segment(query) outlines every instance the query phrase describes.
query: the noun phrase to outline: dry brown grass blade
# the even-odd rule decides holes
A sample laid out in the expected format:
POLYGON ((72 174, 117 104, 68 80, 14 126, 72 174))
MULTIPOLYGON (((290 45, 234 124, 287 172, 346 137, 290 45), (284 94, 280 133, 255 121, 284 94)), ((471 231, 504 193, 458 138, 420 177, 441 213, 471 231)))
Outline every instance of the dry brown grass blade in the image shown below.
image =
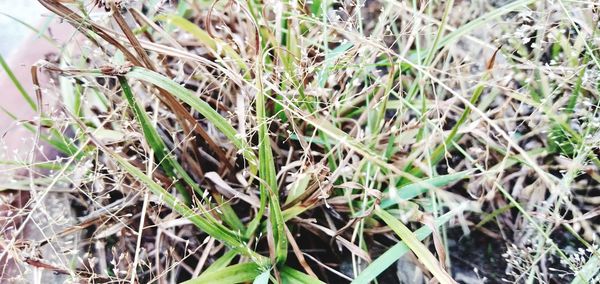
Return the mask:
POLYGON ((110 278, 105 276, 101 275, 81 269, 77 269, 74 271, 69 268, 56 266, 47 262, 42 259, 32 257, 24 258, 24 262, 29 265, 38 269, 51 271, 56 274, 71 275, 76 275, 83 278, 91 281, 98 283, 105 283, 110 281, 110 278))
POLYGON ((285 228, 286 234, 288 238, 289 243, 294 253, 303 269, 310 275, 318 279, 318 278, 306 261, 306 260, 294 237, 287 227, 287 225, 285 228))
POLYGON ((146 52, 141 46, 137 38, 133 33, 125 21, 119 10, 113 1, 111 4, 113 18, 114 18, 120 28, 123 32, 143 63, 142 67, 145 67, 153 71, 156 71, 156 68, 146 53, 146 52))
MULTIPOLYGON (((232 169, 233 166, 223 151, 195 120, 182 104, 178 101, 169 93, 162 89, 158 88, 162 100, 176 115, 185 131, 187 136, 191 133, 189 125, 184 122, 186 122, 192 125, 194 131, 202 137, 207 143, 210 149, 218 156, 218 160, 228 169, 232 169)), ((113 12, 113 17, 121 29, 136 52, 141 58, 146 68, 153 71, 158 71, 137 38, 127 24, 121 14, 115 3, 111 3, 113 12)), ((197 158, 198 156, 197 147, 192 139, 192 149, 197 158)))
POLYGON ((436 251, 438 255, 438 260, 440 264, 443 269, 447 270, 446 262, 447 258, 447 254, 442 240, 438 231, 435 225, 435 221, 433 217, 426 215, 421 217, 421 222, 427 226, 432 230, 432 238, 434 242, 434 246, 436 251))
POLYGON ((66 20, 77 30, 81 30, 84 35, 97 46, 106 52, 104 46, 96 41, 97 40, 85 31, 89 30, 99 35, 99 36, 118 49, 123 52, 124 56, 133 64, 138 66, 142 66, 138 59, 117 40, 110 36, 106 29, 96 24, 85 19, 62 4, 58 1, 54 0, 38 0, 39 3, 49 10, 66 20))
MULTIPOLYGON (((135 9, 131 8, 130 7, 129 11, 138 25, 143 28, 144 27, 151 27, 156 30, 155 24, 150 21, 141 13, 135 9)), ((168 77, 173 77, 175 76, 172 72, 170 67, 168 65, 168 57, 160 54, 158 56, 158 60, 162 66, 165 72, 168 77)), ((143 33, 146 38, 151 42, 155 42, 155 41, 151 33, 147 29, 143 29, 143 33)))
POLYGON ((173 39, 171 35, 166 32, 159 26, 154 22, 149 19, 142 13, 136 9, 132 8, 128 9, 138 24, 138 25, 142 25, 142 23, 147 26, 150 27, 161 35, 164 40, 165 40, 174 47, 177 48, 183 49, 183 47, 174 39, 173 39))
POLYGON ((315 229, 322 232, 326 235, 333 238, 336 240, 353 254, 361 258, 369 263, 372 261, 369 254, 353 243, 345 239, 340 236, 336 236, 336 232, 326 227, 302 219, 297 217, 292 219, 299 224, 306 227, 310 230, 315 229))
MULTIPOLYGON (((110 271, 111 256, 127 254, 110 280, 120 282, 122 273, 140 282, 174 282, 217 270, 271 255, 274 260, 288 254, 292 259, 273 268, 266 258, 262 276, 285 281, 291 275, 317 276, 327 282, 354 281, 365 284, 376 279, 401 279, 406 269, 421 265, 426 282, 445 281, 444 271, 456 276, 465 272, 458 262, 472 262, 484 276, 498 282, 503 272, 484 264, 487 260, 462 257, 479 254, 487 248, 473 245, 466 254, 461 242, 451 242, 470 230, 476 242, 481 237, 494 243, 488 252, 503 264, 524 261, 507 280, 538 279, 552 283, 552 266, 574 274, 579 270, 557 244, 563 240, 561 224, 577 238, 593 238, 600 200, 595 197, 598 167, 585 163, 596 151, 598 127, 589 126, 598 119, 596 79, 598 61, 593 62, 597 19, 589 20, 596 13, 587 2, 575 3, 566 13, 576 21, 565 21, 553 5, 531 0, 517 0, 508 4, 469 8, 472 17, 464 17, 465 1, 398 4, 383 0, 367 1, 363 7, 345 3, 271 3, 208 1, 127 1, 117 10, 114 1, 84 0, 39 0, 90 39, 67 44, 59 63, 77 68, 38 65, 41 80, 44 67, 63 74, 55 86, 35 90, 39 97, 63 94, 64 105, 77 104, 77 116, 107 148, 102 153, 71 119, 42 124, 55 116, 27 120, 31 131, 75 130, 74 146, 82 149, 83 158, 94 163, 83 179, 77 179, 70 194, 83 209, 77 224, 45 237, 44 250, 64 235, 91 233, 78 252, 100 243, 89 255, 99 260, 99 271, 110 271), (161 206, 140 206, 140 187, 153 185, 152 199, 177 198, 188 190, 163 189, 163 185, 185 187, 179 173, 191 187, 205 189, 198 207, 212 223, 194 226, 192 219, 161 206), (257 196, 261 182, 237 153, 244 148, 250 153, 258 140, 261 154, 259 175, 280 192, 282 214, 262 214, 275 207, 262 205, 257 196), (178 170, 151 167, 157 163, 146 142, 162 140, 178 170), (140 100, 135 115, 149 110, 154 116, 136 124, 120 93, 140 100), (528 256, 504 258, 502 243, 514 242, 528 256), (136 247, 131 249, 130 227, 147 213, 152 225, 140 221, 136 247), (575 136, 553 139, 552 122, 564 120, 565 130, 575 136), (127 74, 136 94, 121 91, 113 78, 127 74), (114 56, 134 66, 131 71, 104 64, 114 56), (416 263, 397 260, 413 249, 416 263), (122 228, 123 235, 116 249, 110 239, 122 228), (573 152, 553 149, 554 144, 572 144, 573 152), (224 242, 239 247, 245 254, 224 250, 224 242), (284 219, 279 231, 268 226, 274 219, 284 219), (99 111, 88 95, 96 95, 102 100, 99 111), (274 245, 286 235, 291 246, 274 245), (556 266, 556 252, 569 264, 556 266), (103 143, 112 135, 120 137, 117 142, 103 143), (383 190, 382 197, 368 189, 383 190), (571 106, 564 117, 563 104, 571 106), (212 229, 214 239, 203 235, 212 229), (480 32, 487 25, 495 28, 480 32)), ((28 183, 24 174, 18 185, 33 192, 48 179, 28 183)), ((12 240, 7 250, 17 257, 27 243, 12 240)), ((32 205, 20 212, 31 221, 33 211, 46 210, 32 205)), ((71 186, 70 168, 62 177, 60 187, 71 186)), ((49 258, 38 259, 53 266, 49 258)))
POLYGON ((490 57, 486 63, 486 70, 490 71, 494 66, 496 57, 499 51, 501 50, 502 46, 501 44, 495 51, 491 57, 490 57))
POLYGON ((344 279, 348 281, 352 281, 353 279, 342 273, 333 268, 326 264, 322 262, 318 259, 308 254, 307 255, 308 259, 309 258, 317 264, 321 268, 327 270, 344 279))
MULTIPOLYGON (((32 154, 36 151, 36 149, 41 137, 42 129, 43 125, 42 121, 43 109, 43 98, 39 80, 38 75, 38 66, 34 64, 31 68, 31 73, 33 85, 35 90, 37 107, 37 119, 40 121, 37 124, 37 129, 34 140, 34 147, 32 151, 30 159, 32 164, 34 163, 35 155, 32 154)), ((30 177, 33 181, 33 171, 29 171, 30 177)))
POLYGON ((212 181, 216 186, 216 188, 222 196, 229 198, 238 198, 244 201, 254 208, 260 207, 260 201, 256 197, 247 195, 238 191, 234 189, 223 180, 220 175, 214 172, 208 172, 205 176, 208 180, 212 181))
MULTIPOLYGON (((110 44, 114 46, 122 52, 128 61, 137 66, 144 66, 141 61, 136 58, 131 52, 116 39, 104 28, 83 18, 57 1, 49 0, 38 0, 43 6, 65 19, 76 28, 86 30, 90 30, 96 33, 110 44)), ((178 101, 165 91, 159 88, 161 99, 167 106, 171 108, 180 119, 184 128, 189 133, 190 127, 203 138, 223 163, 227 169, 232 167, 225 154, 216 144, 212 139, 178 101)), ((140 52, 141 56, 145 55, 145 52, 139 43, 140 43, 124 22, 120 22, 120 27, 124 30, 125 36, 134 49, 140 52)), ((95 39, 85 32, 83 33, 99 47, 104 48, 95 39)))
POLYGON ((101 215, 94 218, 86 220, 75 225, 69 227, 50 238, 44 240, 39 243, 37 247, 41 247, 48 243, 51 239, 56 238, 61 238, 69 235, 73 235, 91 226, 96 225, 104 222, 108 220, 108 217, 104 215, 101 215))
MULTIPOLYGON (((145 15, 136 9, 131 8, 129 10, 139 26, 148 26, 161 35, 162 39, 168 42, 173 47, 183 52, 187 52, 184 47, 179 44, 172 36, 159 26, 146 17, 145 15)), ((141 40, 138 40, 144 49, 152 50, 157 53, 160 60, 163 65, 163 69, 169 77, 174 77, 170 69, 167 65, 167 60, 163 60, 171 56, 178 57, 168 53, 160 52, 160 49, 154 48, 150 48, 147 43, 141 40)), ((231 109, 226 105, 211 97, 200 93, 199 95, 208 103, 218 110, 227 113, 231 113, 231 109)), ((188 59, 183 59, 193 66, 195 68, 203 68, 195 61, 191 61, 188 59)), ((216 83, 217 79, 212 76, 209 71, 204 73, 209 78, 211 82, 216 83)), ((154 42, 150 34, 147 40, 155 46, 161 46, 161 44, 154 42)), ((122 36, 117 34, 114 36, 122 36)))
POLYGON ((319 196, 321 196, 322 192, 328 192, 331 187, 331 185, 323 186, 324 179, 327 178, 326 170, 325 166, 322 171, 318 175, 317 179, 312 181, 312 182, 306 189, 303 193, 291 201, 286 204, 282 206, 282 210, 288 209, 294 206, 300 202, 303 206, 313 206, 317 203, 319 196))
POLYGON ((377 190, 367 188, 359 184, 347 186, 351 183, 341 184, 340 188, 341 187, 347 188, 350 187, 354 187, 359 188, 365 191, 367 196, 375 197, 375 202, 365 211, 359 216, 353 218, 345 225, 341 228, 336 231, 334 237, 330 242, 330 246, 333 246, 334 241, 336 237, 340 236, 346 230, 354 226, 358 221, 362 220, 371 216, 376 207, 380 204, 382 196, 381 192, 377 190))

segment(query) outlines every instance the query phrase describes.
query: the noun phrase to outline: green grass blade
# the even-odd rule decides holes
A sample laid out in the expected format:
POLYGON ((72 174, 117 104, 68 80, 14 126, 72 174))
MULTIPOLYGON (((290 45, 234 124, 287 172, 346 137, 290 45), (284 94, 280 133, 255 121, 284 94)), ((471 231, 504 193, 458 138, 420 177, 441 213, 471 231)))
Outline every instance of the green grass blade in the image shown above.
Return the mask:
MULTIPOLYGON (((18 18, 6 13, 0 12, 0 15, 3 15, 20 24, 27 28, 36 33, 38 37, 41 37, 51 44, 54 48, 60 49, 59 45, 57 44, 55 40, 45 34, 44 31, 46 30, 47 26, 43 26, 42 28, 37 28, 18 18)), ((47 18, 47 20, 52 20, 55 18, 55 14, 47 18)))
MULTIPOLYGON (((466 122, 470 115, 472 111, 471 107, 467 106, 463 112, 459 119, 453 127, 448 135, 444 140, 444 142, 436 147, 431 154, 430 161, 432 165, 437 165, 444 157, 446 152, 448 152, 454 148, 454 141, 459 139, 460 135, 457 134, 461 126, 466 122)), ((485 83, 480 83, 476 88, 470 100, 471 104, 475 105, 485 88, 485 83)), ((410 174, 418 177, 423 175, 423 173, 421 169, 417 167, 412 167, 409 171, 410 174)), ((487 80, 489 73, 486 73, 483 78, 484 81, 487 80)), ((400 185, 407 181, 403 180, 400 180, 400 185)))
POLYGON ((487 223, 494 219, 501 214, 515 207, 514 204, 509 204, 495 210, 488 214, 485 214, 481 221, 475 226, 476 229, 482 227, 487 223))
POLYGON ((337 59, 343 55, 347 51, 355 45, 351 42, 347 42, 342 44, 327 54, 323 63, 324 67, 318 72, 317 79, 319 86, 324 87, 326 83, 328 77, 335 64, 337 59))
POLYGON ((402 223, 389 213, 379 208, 377 208, 374 213, 383 220, 402 240, 411 251, 413 251, 420 261, 434 276, 441 284, 456 283, 451 277, 442 267, 435 257, 424 244, 422 244, 415 234, 402 223))
POLYGON ((233 250, 229 250, 216 260, 209 266, 204 270, 203 274, 208 273, 209 273, 223 269, 229 265, 234 258, 238 255, 237 251, 233 250))
POLYGON ((222 50, 223 53, 235 61, 236 65, 244 70, 249 69, 238 53, 228 44, 218 39, 214 38, 195 24, 180 16, 172 14, 170 15, 161 15, 156 17, 157 20, 161 20, 173 25, 191 34, 201 43, 208 47, 214 53, 219 56, 222 50))
POLYGON ((319 17, 324 9, 322 9, 322 0, 313 0, 312 4, 311 5, 311 12, 315 17, 319 17))
POLYGON ((336 142, 349 148, 364 156, 368 160, 372 162, 383 169, 415 182, 419 180, 419 179, 400 169, 393 165, 386 162, 383 158, 383 154, 378 154, 364 144, 337 127, 330 122, 323 118, 313 114, 309 115, 300 111, 295 108, 292 103, 287 104, 271 97, 271 100, 273 100, 280 104, 283 108, 317 129, 322 132, 323 136, 329 137, 336 142))
MULTIPOLYGON (((177 160, 170 153, 164 142, 158 133, 144 109, 140 107, 134 97, 126 78, 119 76, 119 81, 129 105, 133 110, 135 116, 142 127, 144 136, 153 150, 159 165, 163 168, 169 177, 177 179, 182 179, 196 192, 201 196, 205 196, 205 192, 189 175, 177 160)), ((229 203, 225 202, 220 198, 219 201, 223 214, 223 220, 227 222, 231 227, 240 230, 244 230, 243 225, 231 207, 229 203)), ((176 189, 180 192, 188 205, 192 203, 190 194, 185 188, 182 183, 178 182, 175 185, 176 189)))
POLYGON ((600 267, 600 256, 599 258, 600 251, 598 251, 593 254, 578 272, 577 271, 575 279, 570 284, 583 284, 592 283, 592 279, 599 273, 600 267))
POLYGON ((135 67, 125 75, 128 78, 141 80, 155 85, 169 92, 190 106, 201 114, 226 136, 240 151, 249 164, 251 173, 256 173, 257 165, 257 158, 246 141, 238 135, 236 129, 224 118, 207 103, 203 101, 196 96, 189 90, 178 84, 172 80, 158 73, 143 68, 135 67))
POLYGON ((28 104, 34 111, 37 111, 37 106, 35 100, 30 96, 16 77, 2 55, 0 55, 0 64, 7 75, 11 81, 28 104))
POLYGON ((266 271, 262 273, 259 276, 254 279, 253 284, 269 284, 270 271, 266 271))
MULTIPOLYGON (((399 242, 390 248, 370 264, 354 279, 353 284, 366 284, 373 280, 410 250, 408 246, 403 242, 399 242)), ((453 217, 463 209, 461 208, 457 208, 437 218, 435 222, 435 226, 439 227, 448 222, 453 217)), ((432 229, 427 226, 423 226, 414 232, 414 234, 419 241, 422 241, 432 233, 432 229)))
MULTIPOLYGON (((458 138, 457 135, 460 128, 467 120, 472 112, 471 108, 467 106, 458 120, 451 130, 450 134, 446 138, 443 144, 438 145, 431 155, 431 164, 435 165, 444 158, 444 153, 448 150, 453 148, 453 141, 458 138)), ((485 83, 480 83, 476 88, 470 100, 471 104, 475 105, 485 88, 485 83)), ((487 80, 487 73, 482 80, 487 80)))
MULTIPOLYGON (((151 148, 153 149, 158 165, 162 167, 167 175, 173 178, 179 178, 173 169, 177 168, 177 172, 182 175, 187 182, 191 185, 195 185, 195 184, 175 159, 170 156, 167 148, 164 142, 159 135, 147 114, 140 106, 135 99, 126 78, 122 77, 118 78, 127 101, 135 116, 142 128, 144 137, 151 148)), ((191 194, 183 187, 181 183, 177 182, 175 185, 178 191, 183 197, 187 205, 191 204, 191 194)), ((198 193, 202 196, 204 192, 198 187, 196 186, 193 188, 198 189, 198 193)))
MULTIPOLYGON (((84 153, 74 144, 69 142, 68 143, 69 139, 61 135, 62 134, 54 129, 51 129, 49 134, 43 133, 39 136, 41 140, 47 143, 60 152, 67 155, 77 155, 78 159, 83 157, 84 153)), ((32 133, 36 133, 37 127, 29 122, 24 122, 22 125, 25 129, 32 133)), ((2 107, 0 107, 0 110, 14 120, 17 121, 18 117, 9 111, 2 107)))
MULTIPOLYGON (((473 173, 473 170, 465 170, 457 173, 437 176, 404 186, 397 190, 396 194, 398 198, 405 200, 409 200, 414 198, 426 192, 432 188, 440 188, 455 182, 466 178, 473 173)), ((385 209, 390 207, 397 203, 397 201, 392 199, 384 199, 381 204, 381 208, 385 209)))
MULTIPOLYGON (((273 237, 275 244, 275 251, 277 263, 284 263, 286 259, 288 251, 288 246, 287 237, 285 233, 285 221, 283 218, 278 196, 279 195, 278 186, 276 178, 276 172, 268 129, 268 121, 266 115, 266 99, 262 87, 259 87, 259 91, 256 98, 256 113, 258 125, 259 161, 259 175, 261 179, 260 188, 261 200, 268 196, 269 210, 269 220, 271 224, 273 237)), ((265 202, 261 201, 261 205, 265 202)))
POLYGON ((325 283, 318 279, 299 271, 289 267, 285 266, 280 270, 282 283, 287 284, 312 284, 325 283))
POLYGON ((535 2, 537 0, 518 0, 498 8, 494 9, 487 13, 482 15, 476 19, 471 21, 468 23, 461 26, 441 39, 440 44, 434 47, 437 49, 439 49, 467 34, 476 29, 476 28, 480 28, 483 24, 501 16, 511 12, 518 8, 528 5, 535 2))
POLYGON ((60 87, 61 102, 76 116, 81 116, 81 96, 82 98, 81 90, 81 86, 76 83, 75 81, 70 78, 64 77, 62 76, 58 78, 60 87))
MULTIPOLYGON (((269 260, 255 252, 241 241, 242 237, 238 234, 230 230, 222 225, 204 217, 208 213, 200 206, 201 215, 193 210, 183 203, 144 173, 125 159, 110 149, 106 147, 97 141, 94 143, 99 146, 102 150, 116 161, 125 171, 145 185, 150 191, 161 199, 167 206, 181 215, 182 217, 187 219, 207 234, 222 242, 229 247, 248 257, 261 266, 269 266, 269 260)), ((81 126, 84 127, 83 123, 81 126)))
POLYGON ((249 282, 261 275, 261 270, 260 266, 255 263, 249 262, 251 263, 246 263, 233 265, 217 271, 212 271, 208 273, 205 273, 198 277, 184 282, 181 284, 208 284, 217 283, 221 284, 236 283, 249 282))
POLYGON ((246 255, 258 260, 265 261, 264 257, 260 256, 245 245, 240 241, 241 237, 218 223, 214 223, 204 218, 181 202, 140 170, 121 157, 116 154, 111 152, 110 154, 126 171, 146 185, 154 194, 158 196, 171 208, 179 213, 183 217, 189 220, 204 232, 223 242, 230 247, 235 249, 246 255))
MULTIPOLYGON (((152 124, 146 112, 139 105, 135 99, 127 81, 124 77, 119 77, 120 84, 130 107, 133 111, 136 118, 142 127, 143 133, 146 140, 153 150, 159 165, 163 168, 169 177, 177 179, 181 178, 201 196, 205 196, 205 192, 189 175, 181 165, 169 152, 164 142, 152 124)), ((222 219, 232 227, 238 230, 243 230, 243 225, 231 207, 229 203, 224 202, 221 197, 219 201, 221 210, 223 212, 222 219)), ((182 194, 187 205, 191 204, 191 197, 189 193, 182 183, 176 181, 175 188, 182 194)), ((209 218, 213 216, 208 215, 209 218)))

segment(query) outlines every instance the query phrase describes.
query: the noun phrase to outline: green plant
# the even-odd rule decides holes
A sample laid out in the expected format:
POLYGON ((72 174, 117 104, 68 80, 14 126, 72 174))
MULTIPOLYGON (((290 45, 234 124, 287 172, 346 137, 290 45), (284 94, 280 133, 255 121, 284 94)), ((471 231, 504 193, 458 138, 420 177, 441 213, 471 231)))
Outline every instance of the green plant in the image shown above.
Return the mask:
MULTIPOLYGON (((504 249, 488 246, 499 260, 503 251, 510 251, 503 263, 512 268, 509 281, 549 281, 557 276, 545 271, 559 259, 574 281, 590 281, 598 257, 595 249, 581 266, 570 258, 562 238, 574 238, 578 246, 590 248, 598 229, 592 225, 595 183, 600 183, 598 153, 598 82, 583 79, 587 69, 598 70, 595 23, 589 35, 578 30, 572 37, 550 27, 578 29, 565 6, 589 10, 593 3, 555 3, 566 14, 551 26, 528 24, 549 12, 542 1, 520 0, 496 7, 486 4, 472 14, 463 1, 370 1, 362 3, 331 2, 255 1, 233 2, 175 1, 171 9, 156 11, 162 1, 101 1, 110 8, 102 23, 87 2, 67 7, 62 1, 38 0, 51 11, 77 28, 85 45, 78 54, 64 52, 58 65, 46 62, 33 68, 60 77, 60 119, 53 119, 57 114, 41 113, 38 121, 24 125, 69 158, 50 164, 57 171, 48 179, 35 179, 34 183, 48 185, 48 193, 59 180, 77 189, 74 194, 89 214, 123 203, 124 207, 93 219, 98 232, 123 223, 120 242, 96 254, 126 255, 127 265, 102 259, 114 272, 88 270, 113 280, 150 281, 162 279, 192 283, 284 282, 301 283, 348 281, 365 284, 394 274, 393 264, 410 251, 424 269, 420 276, 454 284, 453 273, 456 228, 465 234, 472 230, 506 242, 504 249), (545 55, 555 60, 555 70, 544 67, 545 55), (518 33, 505 35, 515 23, 524 23, 518 33), (480 38, 480 30, 492 25, 499 27, 480 38), (120 211, 132 214, 125 222, 115 217, 120 211), (563 231, 558 224, 578 224, 563 231), (76 175, 85 177, 81 183, 71 182, 76 175), (87 188, 101 188, 100 193, 88 193, 87 188), (163 252, 158 248, 165 245, 173 249, 163 252), (145 249, 156 246, 151 257, 145 249), (528 10, 539 11, 539 15, 529 15, 528 10)), ((0 62, 32 109, 40 110, 0 56, 0 62)), ((73 278, 86 276, 73 272, 73 278)))

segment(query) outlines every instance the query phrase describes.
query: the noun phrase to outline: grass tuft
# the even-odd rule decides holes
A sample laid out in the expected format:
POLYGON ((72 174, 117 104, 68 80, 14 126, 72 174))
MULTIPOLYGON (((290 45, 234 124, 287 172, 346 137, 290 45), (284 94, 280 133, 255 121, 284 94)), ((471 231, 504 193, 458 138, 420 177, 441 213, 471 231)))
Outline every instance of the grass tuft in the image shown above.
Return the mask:
POLYGON ((56 158, 40 155, 40 162, 0 158, 10 169, 0 187, 25 201, 10 207, 7 222, 0 220, 2 253, 0 259, 14 259, 16 265, 52 272, 74 282, 247 283, 421 283, 436 282, 593 283, 598 281, 598 209, 600 190, 600 77, 598 28, 600 6, 593 1, 311 1, 86 1, 38 0, 48 10, 77 29, 72 42, 52 44, 62 47, 57 62, 42 61, 31 69, 37 98, 32 98, 1 56, 0 65, 30 107, 39 112, 36 119, 20 123, 35 135, 33 152, 43 153, 41 142, 59 152, 56 158), (73 224, 50 217, 51 197, 67 197, 73 224), (42 240, 23 245, 24 233, 33 225, 51 227, 42 240), (82 240, 64 248, 58 240, 69 237, 82 240), (41 253, 25 258, 28 245, 41 253), (47 218, 38 223, 38 212, 47 218))

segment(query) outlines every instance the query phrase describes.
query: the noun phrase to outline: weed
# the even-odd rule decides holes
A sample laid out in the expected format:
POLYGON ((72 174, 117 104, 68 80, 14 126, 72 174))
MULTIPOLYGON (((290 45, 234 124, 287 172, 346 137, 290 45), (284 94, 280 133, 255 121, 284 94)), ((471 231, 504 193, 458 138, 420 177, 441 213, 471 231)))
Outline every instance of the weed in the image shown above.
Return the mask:
MULTIPOLYGON (((21 231, 37 211, 47 210, 42 201, 60 187, 67 189, 79 222, 61 232, 51 232, 40 246, 54 246, 55 238, 73 234, 85 240, 72 249, 87 253, 72 263, 46 263, 41 255, 28 265, 68 275, 74 281, 184 282, 193 283, 283 282, 287 283, 396 281, 394 263, 418 263, 417 276, 403 279, 431 279, 447 284, 459 279, 505 279, 511 282, 592 282, 597 280, 598 249, 589 243, 598 237, 599 153, 598 5, 591 1, 429 1, 149 1, 72 1, 38 0, 43 6, 77 28, 78 34, 64 49, 57 63, 42 62, 33 68, 34 76, 43 71, 58 79, 44 84, 35 80, 37 101, 11 76, 22 95, 40 117, 24 125, 42 140, 61 152, 62 158, 49 162, 54 171, 41 174, 42 162, 22 165, 37 174, 10 183, 5 187, 33 191, 42 188, 19 213, 21 231), (507 246, 497 248, 484 243, 472 249, 508 265, 500 277, 476 262, 468 272, 453 268, 461 252, 450 250, 450 227, 460 227, 466 238, 473 230, 507 246), (43 109, 42 98, 56 95, 56 110, 43 109), (567 248, 578 247, 586 253, 574 256, 567 248)), ((3 239, 4 255, 23 260, 17 235, 3 239)), ((0 58, 1 66, 11 75, 9 66, 0 58)))

